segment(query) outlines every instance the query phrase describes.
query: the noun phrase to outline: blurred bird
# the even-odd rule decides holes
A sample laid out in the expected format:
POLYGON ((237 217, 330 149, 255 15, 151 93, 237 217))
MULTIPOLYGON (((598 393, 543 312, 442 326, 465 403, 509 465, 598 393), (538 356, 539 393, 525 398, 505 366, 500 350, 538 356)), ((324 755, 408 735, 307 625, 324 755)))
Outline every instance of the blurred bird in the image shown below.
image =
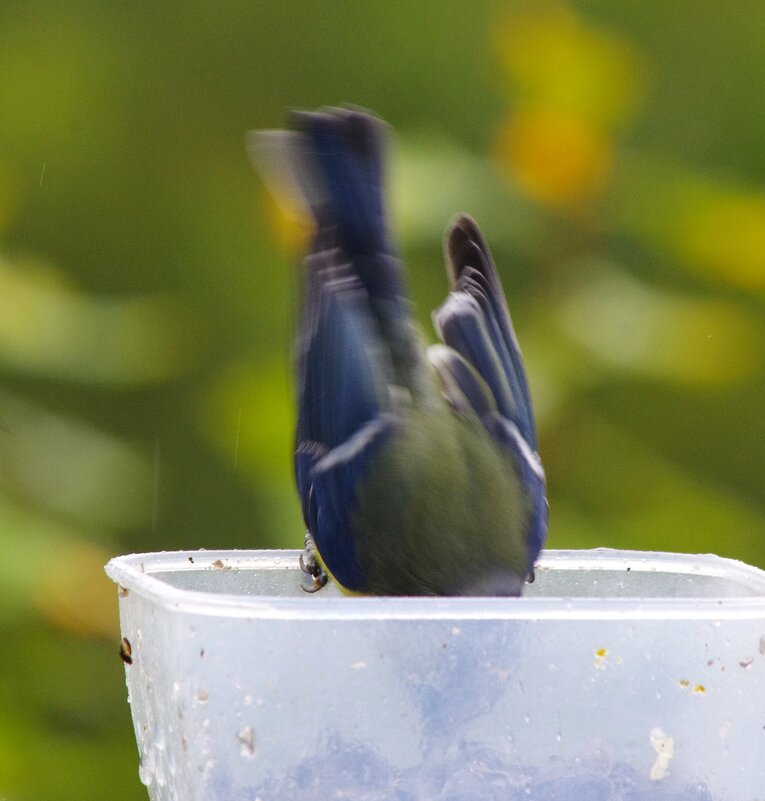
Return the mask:
POLYGON ((366 594, 519 596, 544 541, 548 522, 544 474, 536 449, 536 433, 524 367, 500 283, 489 249, 475 222, 466 215, 456 216, 446 232, 444 250, 451 292, 433 318, 442 343, 427 348, 412 315, 404 284, 403 268, 387 229, 383 179, 387 125, 361 110, 331 108, 315 113, 294 113, 293 130, 254 132, 250 150, 259 169, 283 188, 285 181, 316 224, 312 247, 305 259, 305 287, 296 346, 298 403, 295 472, 307 532, 302 567, 313 579, 311 590, 324 585, 326 569, 346 591, 366 594))

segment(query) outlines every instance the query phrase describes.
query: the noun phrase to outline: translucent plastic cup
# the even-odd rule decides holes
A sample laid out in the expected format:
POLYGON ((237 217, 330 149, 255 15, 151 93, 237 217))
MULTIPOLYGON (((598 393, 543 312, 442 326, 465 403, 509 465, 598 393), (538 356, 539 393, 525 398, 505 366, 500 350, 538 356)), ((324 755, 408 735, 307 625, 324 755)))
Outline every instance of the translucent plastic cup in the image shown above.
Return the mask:
POLYGON ((331 586, 313 595, 302 593, 297 551, 204 551, 131 555, 113 559, 105 570, 118 585, 126 676, 140 758, 140 775, 153 801, 521 801, 762 801, 765 797, 765 572, 719 557, 597 550, 546 552, 539 564, 536 581, 523 598, 344 598, 331 586))

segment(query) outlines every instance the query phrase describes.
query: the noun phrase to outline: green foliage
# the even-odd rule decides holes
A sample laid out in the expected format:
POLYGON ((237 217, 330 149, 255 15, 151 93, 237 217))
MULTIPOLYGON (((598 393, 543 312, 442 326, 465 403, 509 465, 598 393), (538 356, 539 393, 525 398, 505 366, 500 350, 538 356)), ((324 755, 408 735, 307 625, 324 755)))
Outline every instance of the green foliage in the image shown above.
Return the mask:
POLYGON ((760 82, 765 70, 765 7, 736 0, 722 7, 684 0, 474 3, 424 2, 157 2, 117 3, 5 0, 0 21, 0 562, 0 795, 9 801, 143 799, 117 647, 116 593, 100 569, 114 553, 178 548, 299 547, 303 532, 291 477, 292 410, 289 351, 297 288, 296 258, 305 230, 280 215, 246 161, 243 136, 248 129, 281 125, 285 109, 348 102, 373 108, 398 130, 390 197, 422 323, 446 291, 438 241, 449 216, 460 210, 476 215, 496 253, 530 374, 551 497, 550 547, 607 546, 721 553, 765 567, 765 487, 761 475, 765 395, 765 126, 760 82))

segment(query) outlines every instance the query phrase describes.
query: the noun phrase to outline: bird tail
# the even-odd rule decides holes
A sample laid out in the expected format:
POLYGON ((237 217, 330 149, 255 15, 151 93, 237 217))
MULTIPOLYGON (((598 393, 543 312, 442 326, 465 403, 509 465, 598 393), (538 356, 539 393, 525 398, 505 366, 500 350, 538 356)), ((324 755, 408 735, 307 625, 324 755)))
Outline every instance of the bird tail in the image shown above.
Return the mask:
POLYGON ((338 249, 337 261, 348 263, 367 293, 374 313, 386 337, 408 314, 401 266, 391 246, 387 230, 383 180, 388 126, 381 120, 362 110, 333 108, 318 112, 294 112, 292 116, 294 131, 257 131, 250 135, 250 153, 255 165, 277 198, 288 195, 303 214, 313 220, 317 228, 312 249, 313 253, 338 249))
POLYGON ((335 242, 348 256, 365 255, 371 256, 388 252, 388 242, 383 195, 383 176, 387 125, 377 118, 361 110, 333 108, 318 112, 294 112, 292 116, 293 130, 255 131, 249 135, 249 151, 257 169, 277 197, 288 196, 301 212, 307 213, 320 229, 332 228, 335 242))

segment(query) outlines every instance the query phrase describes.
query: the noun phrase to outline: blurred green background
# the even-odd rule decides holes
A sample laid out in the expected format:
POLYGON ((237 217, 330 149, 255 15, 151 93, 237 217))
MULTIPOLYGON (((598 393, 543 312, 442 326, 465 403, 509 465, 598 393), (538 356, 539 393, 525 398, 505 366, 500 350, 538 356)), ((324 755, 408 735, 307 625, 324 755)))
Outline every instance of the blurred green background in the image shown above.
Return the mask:
POLYGON ((679 0, 469 3, 456 0, 363 2, 65 2, 4 0, 0 9, 0 775, 3 801, 143 799, 120 659, 115 589, 101 571, 110 556, 124 552, 182 548, 299 547, 303 532, 291 479, 290 328, 295 315, 296 261, 305 230, 279 211, 246 161, 245 131, 282 124, 286 108, 350 102, 376 110, 398 130, 390 183, 394 217, 423 323, 446 292, 439 241, 449 215, 464 209, 478 218, 494 248, 529 369, 549 483, 552 547, 619 547, 717 553, 765 567, 765 485, 761 471, 765 425, 765 92, 765 3, 679 0))

